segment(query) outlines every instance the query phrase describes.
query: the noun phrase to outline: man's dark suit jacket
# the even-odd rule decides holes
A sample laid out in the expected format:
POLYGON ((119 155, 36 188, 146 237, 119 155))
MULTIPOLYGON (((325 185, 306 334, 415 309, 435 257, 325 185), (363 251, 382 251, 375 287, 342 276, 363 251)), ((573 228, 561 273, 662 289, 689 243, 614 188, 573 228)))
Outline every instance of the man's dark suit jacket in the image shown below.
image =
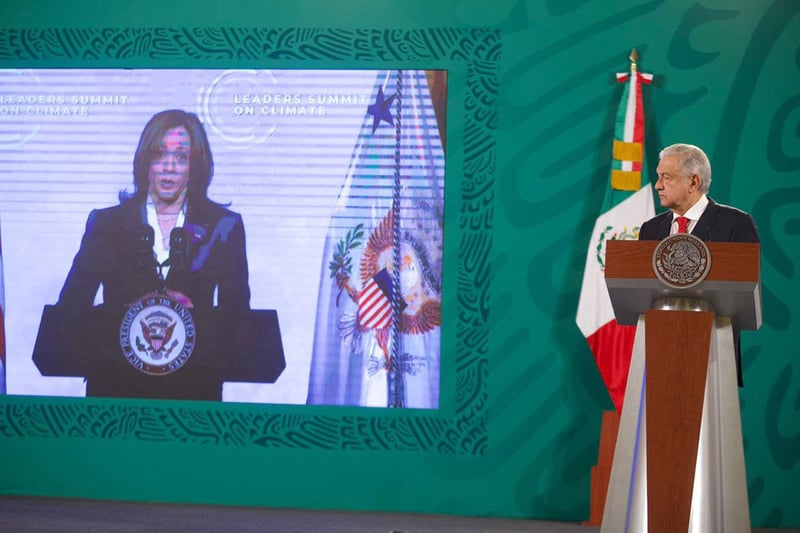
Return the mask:
MULTIPOLYGON (((709 197, 709 204, 693 229, 691 233, 703 241, 718 242, 759 242, 758 232, 753 218, 747 213, 733 207, 717 203, 709 197)), ((673 215, 671 211, 666 211, 643 223, 639 233, 639 240, 660 240, 669 236, 673 215)))
POLYGON ((147 294, 165 288, 181 292, 191 299, 197 328, 197 343, 229 348, 235 344, 235 339, 225 338, 226 327, 233 327, 241 313, 248 313, 250 295, 243 223, 240 215, 209 201, 188 205, 184 227, 188 244, 183 264, 171 266, 165 281, 159 278, 151 243, 143 243, 142 234, 148 229, 145 204, 129 200, 117 206, 91 211, 81 243, 56 305, 71 331, 80 332, 72 334, 70 341, 86 360, 87 396, 98 396, 168 398, 221 399, 221 380, 208 368, 226 364, 226 355, 221 348, 206 356, 199 356, 197 347, 189 362, 177 372, 163 376, 147 376, 134 369, 122 355, 109 356, 107 346, 115 343, 113 334, 118 334, 121 319, 130 304, 147 294), (93 307, 96 293, 102 284, 103 306, 93 307), (203 317, 214 315, 215 319, 206 328, 203 317), (217 294, 218 311, 213 310, 215 290, 217 294))
MULTIPOLYGON (((744 242, 759 243, 759 238, 757 228, 751 215, 743 211, 733 207, 717 203, 709 197, 709 203, 693 229, 690 233, 704 241, 717 242, 744 242)), ((669 236, 673 217, 672 211, 666 211, 643 223, 639 233, 639 240, 661 240, 669 236)), ((743 383, 741 367, 740 338, 738 329, 734 329, 734 338, 739 386, 743 383)))

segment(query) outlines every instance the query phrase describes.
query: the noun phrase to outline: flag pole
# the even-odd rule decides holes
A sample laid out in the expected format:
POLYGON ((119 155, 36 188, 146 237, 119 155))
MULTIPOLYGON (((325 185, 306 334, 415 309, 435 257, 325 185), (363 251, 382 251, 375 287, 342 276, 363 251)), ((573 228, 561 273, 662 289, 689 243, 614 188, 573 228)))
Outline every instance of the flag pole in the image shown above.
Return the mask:
POLYGON ((401 254, 401 214, 400 210, 401 192, 401 137, 403 82, 403 71, 398 69, 397 74, 395 102, 397 106, 395 129, 395 140, 394 173, 392 210, 392 245, 393 253, 392 260, 393 264, 392 277, 392 308, 390 366, 387 372, 388 402, 390 407, 404 407, 404 384, 401 360, 400 339, 400 324, 402 309, 401 305, 402 297, 400 282, 401 254))
POLYGON ((587 253, 587 259, 576 320, 590 347, 616 410, 603 413, 597 464, 591 470, 590 525, 599 525, 602 521, 619 425, 622 410, 635 334, 635 326, 624 326, 617 323, 604 281, 605 257, 605 245, 608 240, 637 239, 640 223, 655 215, 651 185, 644 177, 645 141, 645 123, 642 84, 651 84, 653 74, 637 72, 639 55, 635 47, 629 53, 630 68, 628 72, 616 73, 616 81, 624 84, 615 122, 610 179, 603 202, 603 209, 596 221, 587 253))

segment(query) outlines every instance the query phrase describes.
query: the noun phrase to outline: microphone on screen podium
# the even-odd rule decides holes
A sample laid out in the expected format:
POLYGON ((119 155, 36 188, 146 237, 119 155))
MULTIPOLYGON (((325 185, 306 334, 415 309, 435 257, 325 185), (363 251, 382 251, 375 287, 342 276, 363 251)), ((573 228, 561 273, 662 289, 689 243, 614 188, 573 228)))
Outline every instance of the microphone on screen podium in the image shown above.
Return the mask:
POLYGON ((133 246, 136 259, 137 269, 144 271, 155 271, 157 267, 157 262, 155 258, 153 249, 154 237, 154 232, 153 227, 143 224, 135 230, 133 237, 133 246))
POLYGON ((168 262, 171 268, 177 271, 182 271, 186 269, 188 263, 189 255, 188 245, 189 241, 187 233, 185 229, 181 227, 175 227, 170 234, 170 246, 168 262))

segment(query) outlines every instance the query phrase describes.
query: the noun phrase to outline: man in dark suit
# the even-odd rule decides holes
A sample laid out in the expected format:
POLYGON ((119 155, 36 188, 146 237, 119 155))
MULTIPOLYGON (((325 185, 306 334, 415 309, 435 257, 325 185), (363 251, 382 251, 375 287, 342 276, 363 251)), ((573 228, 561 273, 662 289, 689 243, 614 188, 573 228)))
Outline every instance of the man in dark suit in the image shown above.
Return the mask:
POLYGON ((699 147, 686 144, 674 144, 661 151, 659 164, 657 170, 658 179, 655 186, 661 206, 669 210, 645 222, 640 228, 639 240, 659 240, 678 232, 677 218, 682 216, 688 218, 688 232, 705 241, 720 242, 759 242, 758 232, 753 218, 748 214, 738 209, 718 203, 707 196, 711 182, 711 167, 707 156, 699 147))
MULTIPOLYGON (((659 155, 660 161, 656 171, 658 177, 655 187, 661 206, 668 210, 643 223, 639 233, 639 240, 661 240, 679 231, 679 225, 686 223, 685 231, 705 241, 720 242, 759 242, 757 227, 751 215, 743 211, 730 206, 719 204, 707 196, 711 182, 711 167, 707 155, 697 146, 686 144, 674 144, 662 150, 659 155)), ((736 351, 738 377, 741 386, 742 380, 740 358, 739 331, 734 329, 734 340, 736 351)))

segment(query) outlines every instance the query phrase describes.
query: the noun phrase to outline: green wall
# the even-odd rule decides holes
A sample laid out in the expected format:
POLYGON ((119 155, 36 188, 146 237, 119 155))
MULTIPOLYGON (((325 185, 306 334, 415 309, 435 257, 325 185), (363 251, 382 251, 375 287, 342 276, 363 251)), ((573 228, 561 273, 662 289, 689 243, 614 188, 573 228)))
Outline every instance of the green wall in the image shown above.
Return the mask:
POLYGON ((760 331, 743 333, 744 386, 741 402, 752 521, 755 526, 800 527, 796 488, 800 483, 800 363, 797 349, 800 250, 800 3, 795 0, 622 1, 557 0, 529 1, 442 0, 326 1, 54 1, 0 3, 0 67, 223 67, 446 68, 450 73, 447 158, 442 403, 437 413, 320 407, 8 397, 0 399, 0 493, 265 506, 381 510, 578 520, 589 518, 589 470, 596 460, 601 413, 612 406, 574 320, 588 240, 608 179, 614 116, 621 92, 612 73, 627 71, 629 50, 638 48, 640 70, 656 74, 655 84, 646 88, 647 150, 651 172, 659 146, 687 141, 706 148, 714 167, 713 198, 752 212, 761 230, 764 323, 760 331))

